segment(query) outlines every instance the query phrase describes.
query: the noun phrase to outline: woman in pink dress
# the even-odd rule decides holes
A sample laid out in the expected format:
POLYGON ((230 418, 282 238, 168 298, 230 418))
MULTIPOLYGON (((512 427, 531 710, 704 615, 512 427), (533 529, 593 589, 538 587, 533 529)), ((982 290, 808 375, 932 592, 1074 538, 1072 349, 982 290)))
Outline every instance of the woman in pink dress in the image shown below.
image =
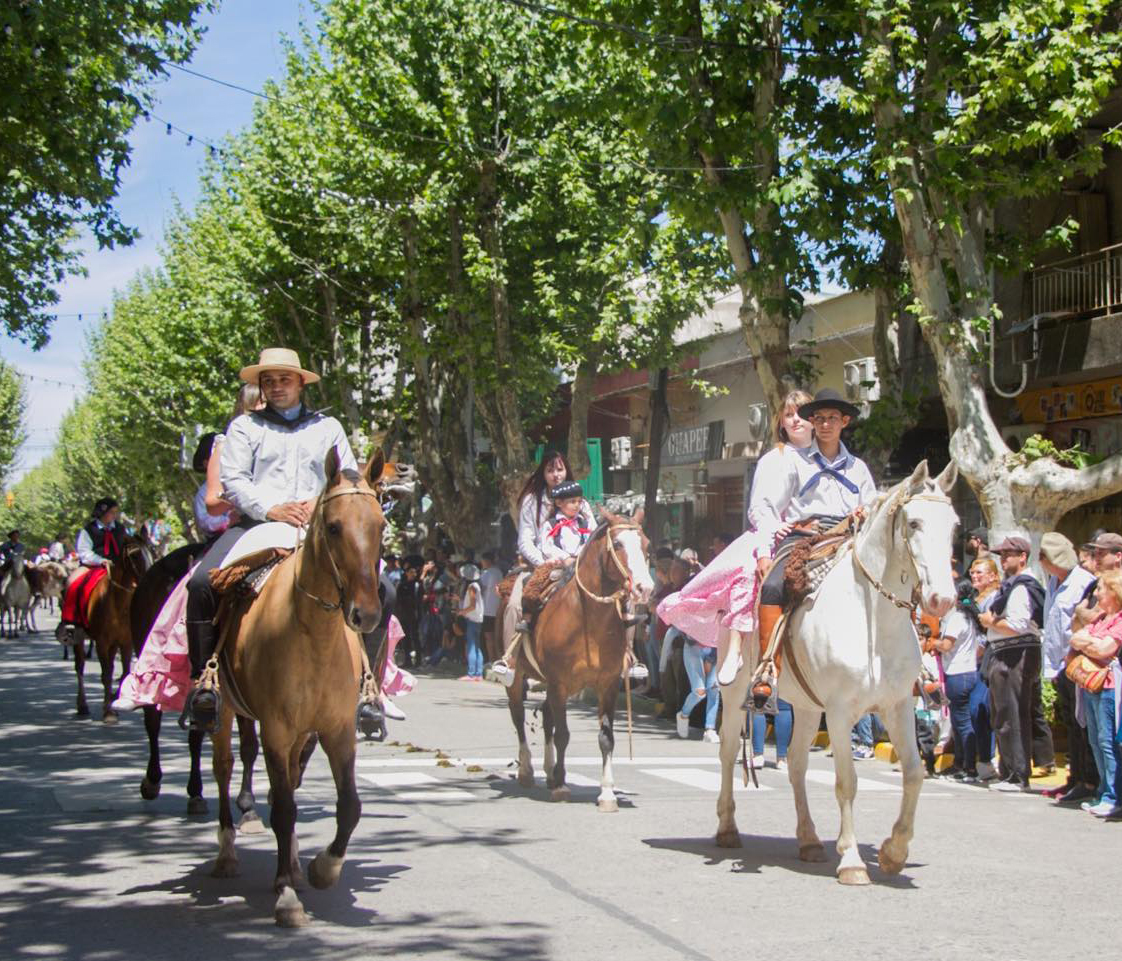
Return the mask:
POLYGON ((775 511, 769 508, 777 478, 784 476, 783 460, 788 454, 787 447, 806 448, 814 438, 811 424, 797 415, 799 406, 812 400, 809 394, 797 389, 788 393, 773 422, 775 446, 760 458, 755 471, 749 498, 748 529, 719 554, 681 591, 667 596, 658 607, 658 616, 702 645, 718 648, 719 682, 730 684, 740 666, 740 637, 756 630, 756 614, 759 574, 766 573, 774 544, 788 532, 788 525, 775 523, 775 511))

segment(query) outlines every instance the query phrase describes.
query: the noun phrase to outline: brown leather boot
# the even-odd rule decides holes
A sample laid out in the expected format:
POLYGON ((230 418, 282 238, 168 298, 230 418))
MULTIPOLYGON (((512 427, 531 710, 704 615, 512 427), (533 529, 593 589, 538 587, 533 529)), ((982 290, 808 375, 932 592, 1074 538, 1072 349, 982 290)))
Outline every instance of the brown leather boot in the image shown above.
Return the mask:
MULTIPOLYGON (((775 627, 783 612, 783 607, 779 605, 761 604, 759 608, 759 650, 761 662, 765 655, 775 627)), ((761 678, 751 688, 751 697, 756 710, 762 710, 774 693, 773 682, 778 680, 781 664, 780 652, 777 650, 774 656, 775 673, 773 679, 761 678)))

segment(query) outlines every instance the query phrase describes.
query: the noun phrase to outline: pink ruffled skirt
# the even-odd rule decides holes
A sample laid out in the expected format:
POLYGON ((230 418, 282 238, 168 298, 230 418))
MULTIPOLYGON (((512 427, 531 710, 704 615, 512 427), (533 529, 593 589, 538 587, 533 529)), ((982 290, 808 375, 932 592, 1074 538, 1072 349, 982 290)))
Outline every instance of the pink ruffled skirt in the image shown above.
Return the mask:
POLYGON ((657 607, 658 616, 666 623, 677 628, 703 646, 717 647, 721 628, 748 633, 756 629, 756 605, 759 587, 756 574, 756 567, 760 546, 760 535, 753 531, 746 531, 737 538, 681 590, 667 596, 657 607))

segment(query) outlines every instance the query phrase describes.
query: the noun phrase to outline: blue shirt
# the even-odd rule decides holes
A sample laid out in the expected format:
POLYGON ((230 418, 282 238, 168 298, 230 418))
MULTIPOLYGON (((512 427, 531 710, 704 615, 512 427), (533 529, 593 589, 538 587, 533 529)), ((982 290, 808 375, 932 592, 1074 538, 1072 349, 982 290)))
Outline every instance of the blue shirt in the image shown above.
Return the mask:
POLYGON ((1064 670, 1064 663, 1070 640, 1072 619, 1075 608, 1081 601, 1087 588, 1095 580, 1095 576, 1077 564, 1062 582, 1051 576, 1047 578, 1042 648, 1043 674, 1044 679, 1052 679, 1064 670))

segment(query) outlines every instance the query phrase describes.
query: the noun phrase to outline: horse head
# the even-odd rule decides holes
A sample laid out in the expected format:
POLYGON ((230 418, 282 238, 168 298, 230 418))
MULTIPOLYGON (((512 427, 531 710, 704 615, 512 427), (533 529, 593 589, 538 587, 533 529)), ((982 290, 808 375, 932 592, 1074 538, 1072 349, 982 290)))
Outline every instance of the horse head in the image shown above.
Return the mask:
POLYGON ((648 562, 649 541, 642 528, 643 514, 642 508, 631 518, 613 514, 601 507, 602 528, 606 546, 601 558, 601 572, 606 581, 630 586, 631 599, 638 604, 646 604, 654 589, 648 562))
POLYGON ((369 633, 381 621, 382 609, 379 593, 379 565, 385 521, 376 488, 383 475, 384 456, 380 448, 360 472, 340 468, 337 451, 333 447, 325 460, 326 485, 319 499, 308 533, 309 545, 314 551, 317 539, 321 539, 346 623, 358 633, 369 633))
POLYGON ((937 478, 930 477, 925 459, 901 486, 895 508, 905 543, 918 580, 921 603, 925 612, 940 619, 951 610, 955 603, 956 593, 951 562, 954 550, 953 541, 958 519, 949 495, 957 479, 957 468, 953 461, 937 478))
POLYGON ((121 546, 120 556, 116 563, 111 566, 111 575, 121 584, 127 586, 136 586, 147 570, 152 566, 153 556, 146 540, 133 536, 127 536, 121 546))

